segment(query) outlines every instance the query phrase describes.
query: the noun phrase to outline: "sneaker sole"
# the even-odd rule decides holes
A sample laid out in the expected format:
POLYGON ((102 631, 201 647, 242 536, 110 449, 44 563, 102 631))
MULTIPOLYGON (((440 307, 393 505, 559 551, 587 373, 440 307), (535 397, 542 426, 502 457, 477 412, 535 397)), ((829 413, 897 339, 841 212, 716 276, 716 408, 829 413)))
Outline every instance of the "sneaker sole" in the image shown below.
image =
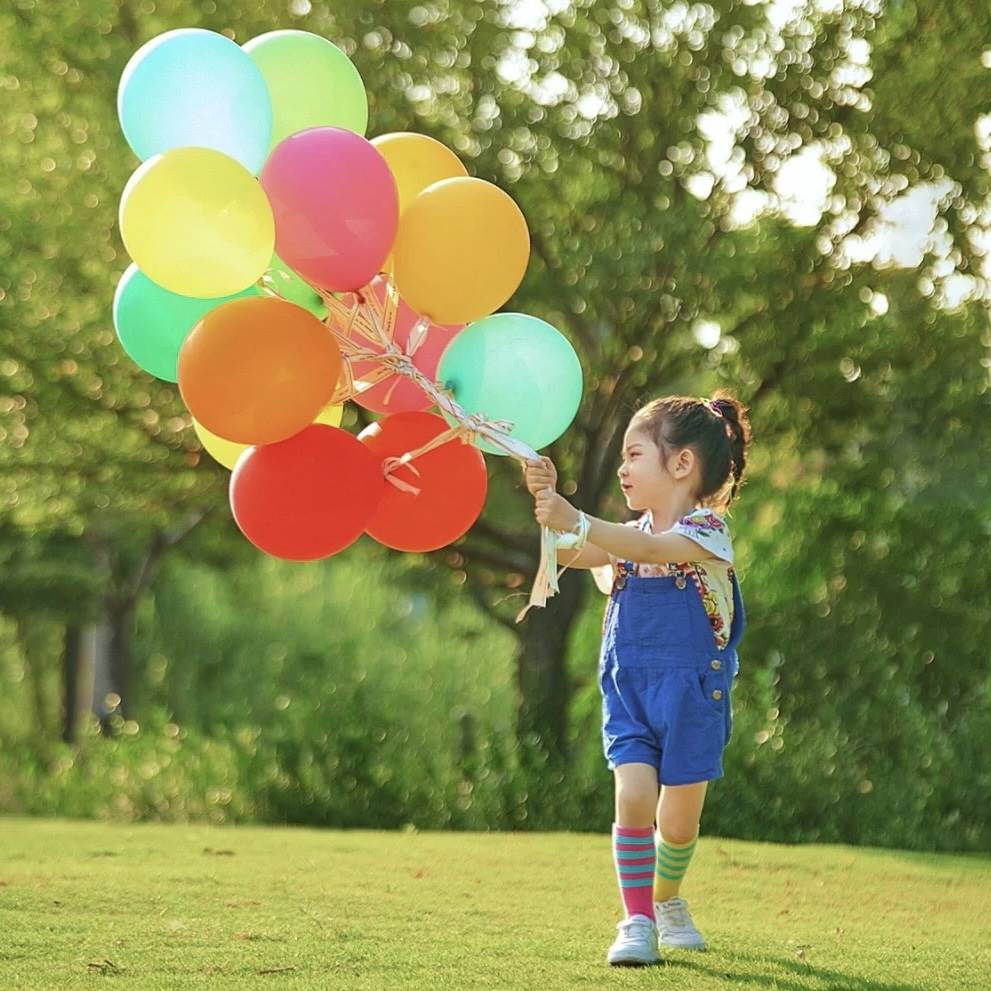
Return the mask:
POLYGON ((650 966, 662 963, 662 958, 659 954, 656 958, 648 958, 648 959, 632 957, 623 957, 607 959, 608 964, 612 966, 650 966))
POLYGON ((673 942, 661 942, 660 945, 667 949, 676 949, 694 951, 706 951, 709 947, 704 943, 691 943, 689 944, 673 942))

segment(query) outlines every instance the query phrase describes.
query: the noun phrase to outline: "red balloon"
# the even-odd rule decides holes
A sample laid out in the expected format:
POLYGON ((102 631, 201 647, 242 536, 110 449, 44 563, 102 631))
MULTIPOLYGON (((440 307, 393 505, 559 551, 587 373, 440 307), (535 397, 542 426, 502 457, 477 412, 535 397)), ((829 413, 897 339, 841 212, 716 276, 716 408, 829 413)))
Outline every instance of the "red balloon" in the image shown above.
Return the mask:
POLYGON ((259 549, 275 557, 299 562, 329 557, 353 543, 363 533, 391 484, 385 481, 380 460, 368 447, 346 431, 329 425, 314 424, 282 442, 248 448, 238 459, 230 479, 230 501, 235 521, 246 537, 259 549))
MULTIPOLYGON (((483 455, 476 446, 455 439, 412 461, 420 474, 416 474, 406 465, 393 472, 395 477, 420 489, 417 495, 404 492, 386 481, 386 490, 366 531, 379 542, 395 550, 423 552, 443 547, 462 536, 480 515, 487 493, 487 473, 483 455)), ((357 438, 374 454, 377 463, 416 449, 451 428, 443 418, 426 412, 405 412, 392 415, 367 427, 357 438)))
MULTIPOLYGON (((361 393, 349 397, 356 403, 373 412, 384 414, 428 410, 434 402, 413 380, 401 375, 391 375, 361 393)), ((436 380, 439 362, 444 350, 465 325, 442 325, 430 324, 426 336, 413 356, 413 364, 431 381, 436 380)), ((395 343, 405 352, 413 329, 420 317, 400 298, 397 312, 394 336, 395 343)), ((352 362, 352 370, 355 380, 381 366, 370 360, 357 360, 352 362)), ((386 282, 380 275, 371 284, 371 289, 381 301, 385 300, 386 282)), ((368 347, 373 350, 381 350, 369 343, 368 347)))

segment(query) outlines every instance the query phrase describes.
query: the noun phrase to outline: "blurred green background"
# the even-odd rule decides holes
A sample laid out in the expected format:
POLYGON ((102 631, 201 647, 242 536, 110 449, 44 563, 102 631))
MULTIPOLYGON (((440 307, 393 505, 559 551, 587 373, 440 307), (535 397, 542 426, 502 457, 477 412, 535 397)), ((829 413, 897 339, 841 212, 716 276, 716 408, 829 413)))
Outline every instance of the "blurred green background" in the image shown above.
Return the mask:
MULTIPOLYGON (((227 473, 202 452, 175 388, 138 371, 114 338, 110 302, 127 261, 115 224, 119 194, 136 163, 117 125, 115 91, 124 63, 143 42, 175 26, 210 27, 240 42, 283 26, 315 31, 343 46, 362 74, 370 99, 369 137, 402 129, 431 134, 458 152, 470 171, 507 189, 525 211, 534 242, 528 276, 507 308, 544 317, 570 337, 583 362, 586 389, 576 423, 551 448, 567 497, 608 519, 625 519, 615 480, 621 434, 637 404, 659 395, 731 388, 750 407, 757 443, 731 522, 748 616, 725 776, 709 790, 705 832, 776 841, 832 841, 943 850, 991 850, 991 662, 988 649, 991 561, 988 274, 991 18, 986 3, 841 0, 826 2, 419 2, 11 0, 0 17, 0 812, 110 818, 466 829, 608 829, 613 786, 600 751, 596 657, 604 601, 587 573, 565 573, 560 595, 515 625, 538 564, 538 534, 517 464, 489 456, 490 496, 481 521, 456 545, 430 555, 398 555, 366 538, 331 560, 298 566, 265 558, 239 535, 227 509, 227 473)), ((343 426, 358 431, 368 415, 349 404, 343 426)))

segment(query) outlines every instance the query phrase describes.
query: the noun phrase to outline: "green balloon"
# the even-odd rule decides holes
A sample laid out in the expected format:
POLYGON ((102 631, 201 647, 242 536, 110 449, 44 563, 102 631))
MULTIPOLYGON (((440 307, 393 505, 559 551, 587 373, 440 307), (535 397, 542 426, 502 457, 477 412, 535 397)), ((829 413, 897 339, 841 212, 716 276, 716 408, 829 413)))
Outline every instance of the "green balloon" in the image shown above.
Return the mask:
POLYGON ((328 313, 320 295, 276 254, 273 254, 269 267, 263 278, 265 285, 284 299, 306 309, 322 321, 328 313))
POLYGON ((273 121, 270 150, 293 133, 312 127, 336 127, 352 131, 364 136, 368 120, 368 105, 365 87, 357 70, 342 50, 321 36, 300 30, 277 30, 253 38, 242 46, 264 77, 272 101, 273 121))
POLYGON ((228 301, 262 295, 255 285, 229 297, 199 298, 181 296, 158 285, 132 263, 122 276, 118 284, 113 304, 113 321, 121 344, 128 355, 144 370, 162 380, 177 382, 177 365, 180 348, 194 326, 209 312, 228 301))
MULTIPOLYGON (((541 319, 519 313, 498 313, 471 324, 455 336, 442 355, 437 372, 437 381, 453 393, 458 403, 469 413, 482 413, 490 419, 511 421, 514 425, 510 434, 537 450, 551 443, 564 433, 575 417, 581 400, 583 381, 581 364, 571 343, 555 328, 541 319)), ((480 439, 478 446, 487 453, 506 454, 480 439)), ((445 416, 454 425, 453 418, 445 416)))

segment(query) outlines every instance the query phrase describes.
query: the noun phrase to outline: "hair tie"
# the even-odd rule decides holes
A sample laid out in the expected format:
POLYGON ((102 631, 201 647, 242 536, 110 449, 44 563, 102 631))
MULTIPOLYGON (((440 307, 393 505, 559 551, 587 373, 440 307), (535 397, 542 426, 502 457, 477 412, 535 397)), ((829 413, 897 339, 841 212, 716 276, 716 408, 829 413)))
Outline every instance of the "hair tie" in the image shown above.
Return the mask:
POLYGON ((708 409, 717 416, 725 418, 720 408, 716 406, 714 401, 706 399, 702 401, 708 409))

